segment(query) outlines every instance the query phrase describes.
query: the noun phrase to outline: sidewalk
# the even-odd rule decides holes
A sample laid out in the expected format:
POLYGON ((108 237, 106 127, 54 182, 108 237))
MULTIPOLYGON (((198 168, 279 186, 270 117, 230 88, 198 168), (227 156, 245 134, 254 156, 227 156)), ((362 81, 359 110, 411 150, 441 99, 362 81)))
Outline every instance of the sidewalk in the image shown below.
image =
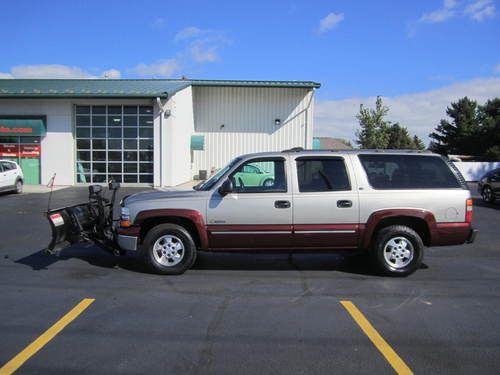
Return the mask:
MULTIPOLYGON (((51 188, 50 188, 45 185, 24 185, 23 188, 23 193, 26 194, 33 194, 48 193, 51 191, 51 188)), ((53 186, 52 190, 55 191, 65 189, 69 187, 70 186, 53 186)))

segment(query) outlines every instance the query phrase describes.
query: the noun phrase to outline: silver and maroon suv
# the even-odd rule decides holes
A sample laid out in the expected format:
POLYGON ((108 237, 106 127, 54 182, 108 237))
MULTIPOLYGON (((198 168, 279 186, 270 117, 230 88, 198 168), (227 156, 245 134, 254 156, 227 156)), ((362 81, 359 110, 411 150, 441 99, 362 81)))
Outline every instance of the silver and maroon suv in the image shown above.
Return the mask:
POLYGON ((291 251, 295 250, 317 252, 339 249, 365 250, 369 252, 379 269, 389 275, 409 275, 421 266, 424 246, 456 245, 473 242, 476 232, 471 226, 472 216, 472 199, 460 173, 441 156, 429 153, 390 151, 304 151, 300 149, 292 149, 287 151, 244 155, 236 158, 210 178, 188 191, 160 191, 139 193, 127 197, 122 201, 120 225, 117 231, 117 243, 122 250, 140 251, 149 265, 157 272, 165 274, 179 274, 190 268, 196 259, 197 250, 218 251, 291 251), (247 176, 250 170, 266 174, 266 184, 260 184, 258 176, 247 176))

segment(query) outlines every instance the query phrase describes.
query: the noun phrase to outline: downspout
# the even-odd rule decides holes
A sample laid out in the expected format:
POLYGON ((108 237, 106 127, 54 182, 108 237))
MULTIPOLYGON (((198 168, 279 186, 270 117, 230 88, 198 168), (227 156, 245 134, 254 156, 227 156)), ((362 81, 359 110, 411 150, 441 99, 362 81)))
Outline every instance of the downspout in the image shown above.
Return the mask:
MULTIPOLYGON (((163 184, 163 159, 164 161, 163 154, 163 120, 165 112, 160 97, 156 97, 156 102, 158 106, 160 115, 160 124, 159 135, 160 147, 159 151, 160 172, 159 176, 160 178, 160 188, 163 184)), ((168 101, 168 93, 165 92, 166 98, 168 101)))
POLYGON ((313 89, 312 88, 308 104, 307 105, 305 111, 306 120, 305 133, 305 140, 304 149, 308 148, 307 147, 308 135, 308 128, 310 124, 309 121, 309 110, 311 106, 313 99, 315 90, 313 89))

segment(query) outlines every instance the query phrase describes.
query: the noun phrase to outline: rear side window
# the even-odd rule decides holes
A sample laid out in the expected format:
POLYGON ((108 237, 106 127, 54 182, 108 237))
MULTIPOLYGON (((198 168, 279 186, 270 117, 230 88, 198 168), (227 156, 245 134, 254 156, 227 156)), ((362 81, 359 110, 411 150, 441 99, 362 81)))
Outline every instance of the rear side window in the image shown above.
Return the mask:
POLYGON ((359 155, 359 158, 367 175, 370 185, 376 189, 416 189, 449 188, 461 188, 461 185, 445 161, 438 157, 433 156, 411 155, 359 155))
POLYGON ((298 182, 300 192, 315 192, 338 191, 342 191, 351 190, 350 184, 343 158, 330 157, 318 158, 305 157, 296 159, 298 182))
POLYGON ((13 163, 5 161, 2 161, 1 163, 4 171, 7 171, 16 169, 16 165, 13 163))

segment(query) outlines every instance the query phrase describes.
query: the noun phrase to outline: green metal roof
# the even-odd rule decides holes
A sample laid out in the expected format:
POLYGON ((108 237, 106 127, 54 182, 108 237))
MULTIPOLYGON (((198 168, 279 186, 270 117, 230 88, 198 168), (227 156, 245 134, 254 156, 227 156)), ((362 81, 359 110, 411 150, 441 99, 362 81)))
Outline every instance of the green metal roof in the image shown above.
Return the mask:
POLYGON ((168 97, 189 86, 221 86, 244 87, 271 87, 304 88, 320 88, 320 83, 308 81, 254 81, 232 80, 181 80, 167 79, 0 79, 0 98, 14 98, 18 97, 27 98, 59 98, 63 97, 82 98, 94 97, 113 98, 139 98, 168 97))

